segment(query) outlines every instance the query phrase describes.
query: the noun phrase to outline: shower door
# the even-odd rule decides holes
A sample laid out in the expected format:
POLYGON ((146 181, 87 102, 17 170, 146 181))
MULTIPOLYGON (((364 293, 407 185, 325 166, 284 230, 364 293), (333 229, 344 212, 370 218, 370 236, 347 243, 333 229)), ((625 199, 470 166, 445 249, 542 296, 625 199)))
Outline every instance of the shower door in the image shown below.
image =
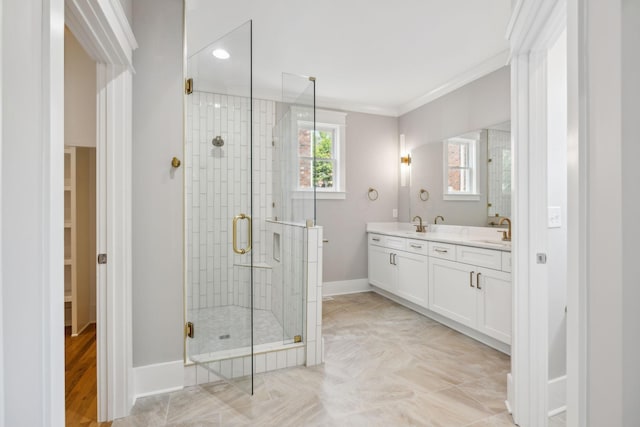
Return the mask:
POLYGON ((185 315, 186 319, 185 360, 197 364, 198 383, 221 378, 240 386, 249 393, 253 393, 254 349, 253 322, 254 253, 256 249, 252 233, 254 217, 252 195, 256 195, 253 183, 254 169, 252 165, 253 138, 252 57, 251 37, 252 25, 250 21, 206 46, 187 46, 187 59, 185 97, 185 235, 185 315))

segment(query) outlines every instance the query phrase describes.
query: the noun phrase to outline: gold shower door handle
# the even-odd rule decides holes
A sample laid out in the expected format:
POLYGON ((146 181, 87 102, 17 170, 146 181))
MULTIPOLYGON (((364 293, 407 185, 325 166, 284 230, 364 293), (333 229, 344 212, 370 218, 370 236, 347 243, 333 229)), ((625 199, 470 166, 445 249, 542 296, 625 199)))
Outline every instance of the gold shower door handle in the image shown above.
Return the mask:
POLYGON ((233 251, 238 254, 245 254, 251 251, 252 233, 252 224, 251 217, 243 213, 234 216, 232 225, 233 227, 233 251), (237 222, 240 220, 247 220, 248 224, 248 232, 247 247, 242 249, 238 249, 237 234, 237 222))

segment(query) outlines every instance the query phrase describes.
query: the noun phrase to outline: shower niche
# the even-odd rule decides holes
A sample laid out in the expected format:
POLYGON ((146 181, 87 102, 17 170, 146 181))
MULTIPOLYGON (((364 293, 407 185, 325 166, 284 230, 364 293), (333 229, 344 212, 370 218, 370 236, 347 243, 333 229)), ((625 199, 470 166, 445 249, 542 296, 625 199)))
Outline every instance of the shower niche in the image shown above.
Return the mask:
POLYGON ((322 363, 321 330, 321 228, 315 226, 315 192, 311 191, 301 198, 296 198, 296 134, 290 127, 292 114, 303 115, 306 120, 315 118, 315 82, 306 77, 283 75, 283 96, 279 101, 253 98, 252 47, 252 23, 248 22, 192 54, 187 38, 186 79, 190 79, 190 86, 185 95, 185 176, 185 322, 191 333, 185 335, 185 364, 195 372, 190 378, 199 383, 224 379, 252 393, 254 375, 279 368, 322 363))

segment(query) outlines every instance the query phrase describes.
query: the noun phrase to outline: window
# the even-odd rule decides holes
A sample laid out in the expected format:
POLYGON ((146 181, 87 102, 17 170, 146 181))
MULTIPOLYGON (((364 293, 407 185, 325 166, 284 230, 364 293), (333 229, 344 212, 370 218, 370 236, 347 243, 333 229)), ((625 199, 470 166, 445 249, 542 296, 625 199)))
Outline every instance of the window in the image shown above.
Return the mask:
POLYGON ((309 191, 316 187, 316 194, 318 198, 344 198, 345 179, 344 172, 344 126, 346 114, 328 111, 318 110, 316 114, 315 147, 313 147, 313 123, 308 121, 298 121, 297 126, 298 148, 298 160, 299 168, 297 180, 299 191, 309 191))
POLYGON ((444 153, 444 187, 443 196, 444 200, 479 200, 478 188, 477 153, 477 149, 479 134, 477 138, 472 135, 466 135, 463 137, 457 137, 448 139, 444 141, 443 149, 444 153))

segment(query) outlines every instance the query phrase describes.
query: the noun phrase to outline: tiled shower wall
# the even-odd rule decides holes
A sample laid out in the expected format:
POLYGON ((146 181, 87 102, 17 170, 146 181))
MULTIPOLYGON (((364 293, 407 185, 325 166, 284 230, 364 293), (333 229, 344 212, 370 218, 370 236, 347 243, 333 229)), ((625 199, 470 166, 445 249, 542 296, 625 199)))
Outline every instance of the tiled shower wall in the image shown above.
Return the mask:
MULTIPOLYGON (((274 101, 253 100, 253 165, 250 161, 250 137, 248 125, 250 118, 249 98, 199 92, 195 92, 188 97, 185 164, 186 168, 187 220, 187 283, 191 283, 187 291, 187 310, 228 305, 248 306, 250 269, 242 266, 250 263, 250 255, 239 255, 232 252, 232 221, 234 216, 241 213, 250 214, 248 200, 251 182, 250 169, 253 166, 253 264, 265 263, 267 256, 265 220, 271 217, 272 183, 271 135, 274 122, 274 101), (215 136, 221 136, 225 142, 221 148, 213 146, 212 141, 215 136)), ((254 307, 258 309, 271 309, 271 271, 266 268, 255 268, 254 273, 254 307)), ((245 247, 247 239, 247 221, 238 221, 239 247, 245 247)))
POLYGON ((511 137, 510 132, 500 130, 488 129, 487 134, 488 156, 491 161, 488 165, 488 189, 492 205, 489 209, 489 216, 493 216, 498 213, 501 216, 510 216, 511 196, 511 187, 503 189, 503 183, 511 183, 511 167, 511 137), (504 163, 508 161, 508 165, 504 163))
POLYGON ((282 295, 283 298, 272 298, 272 311, 277 320, 283 327, 283 334, 286 342, 303 333, 304 299, 305 265, 304 253, 305 243, 305 227, 281 222, 267 221, 267 243, 272 255, 270 259, 266 261, 272 266, 272 292, 276 295, 282 295))

